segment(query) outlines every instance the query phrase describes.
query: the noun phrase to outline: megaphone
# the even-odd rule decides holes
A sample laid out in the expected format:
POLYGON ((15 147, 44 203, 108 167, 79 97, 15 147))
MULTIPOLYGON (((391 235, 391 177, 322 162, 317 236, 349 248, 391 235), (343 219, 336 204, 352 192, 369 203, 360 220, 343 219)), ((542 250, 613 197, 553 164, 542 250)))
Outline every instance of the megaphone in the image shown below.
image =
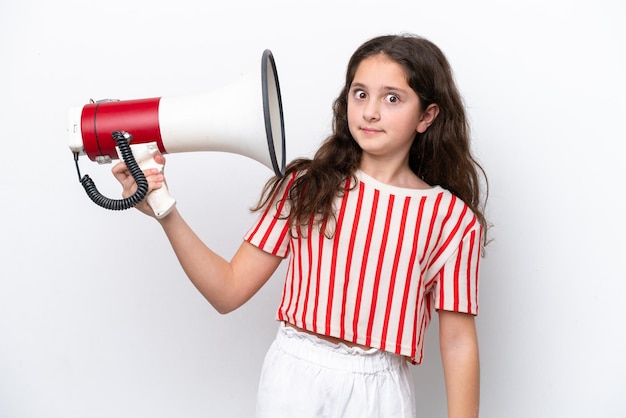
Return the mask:
MULTIPOLYGON (((142 171, 150 167, 163 168, 153 160, 154 155, 180 152, 215 151, 234 153, 254 159, 274 171, 275 175, 282 177, 285 169, 285 138, 282 101, 275 61, 270 50, 264 50, 260 68, 249 72, 236 82, 211 92, 174 97, 162 97, 132 100, 105 100, 70 109, 68 115, 69 147, 73 153, 80 181, 93 202, 108 209, 121 210, 133 207, 147 195, 147 183, 142 171), (110 199, 100 195, 89 176, 81 177, 77 159, 81 155, 87 155, 93 162, 108 163, 117 158, 125 161, 138 185, 137 194, 125 199, 110 199)), ((175 204, 165 186, 148 194, 148 202, 158 218, 165 217, 175 204)))

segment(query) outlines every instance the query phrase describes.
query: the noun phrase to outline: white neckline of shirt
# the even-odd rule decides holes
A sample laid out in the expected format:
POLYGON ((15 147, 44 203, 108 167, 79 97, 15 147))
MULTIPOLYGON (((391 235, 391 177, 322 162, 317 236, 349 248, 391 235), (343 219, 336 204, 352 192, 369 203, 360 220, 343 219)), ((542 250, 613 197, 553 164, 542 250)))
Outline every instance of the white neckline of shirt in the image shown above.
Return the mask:
POLYGON ((384 183, 372 177, 359 169, 355 173, 356 178, 364 183, 382 191, 392 194, 399 195, 421 196, 436 195, 445 190, 440 186, 437 185, 427 189, 417 189, 395 186, 384 183))

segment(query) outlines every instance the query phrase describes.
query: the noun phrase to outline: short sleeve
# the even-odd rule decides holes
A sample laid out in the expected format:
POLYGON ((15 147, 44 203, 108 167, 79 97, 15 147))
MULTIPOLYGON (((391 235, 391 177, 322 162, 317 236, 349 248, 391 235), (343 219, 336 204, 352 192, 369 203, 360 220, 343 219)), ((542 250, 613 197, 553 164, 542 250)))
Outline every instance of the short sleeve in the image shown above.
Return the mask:
POLYGON ((290 242, 291 234, 289 233, 288 210, 287 206, 288 202, 286 198, 288 194, 289 187, 292 183, 293 179, 284 186, 280 188, 273 198, 268 201, 256 221, 244 236, 244 240, 269 253, 284 258, 288 256, 290 251, 290 242))
POLYGON ((435 277, 436 282, 434 291, 435 309, 478 315, 478 299, 479 269, 481 248, 480 244, 482 227, 477 225, 467 232, 456 249, 446 261, 435 277))

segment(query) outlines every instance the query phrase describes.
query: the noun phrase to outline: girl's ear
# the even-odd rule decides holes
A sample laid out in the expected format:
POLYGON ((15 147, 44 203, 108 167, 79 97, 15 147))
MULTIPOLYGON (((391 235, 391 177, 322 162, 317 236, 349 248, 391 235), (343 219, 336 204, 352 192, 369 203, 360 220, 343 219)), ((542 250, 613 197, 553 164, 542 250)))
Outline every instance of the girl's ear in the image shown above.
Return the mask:
POLYGON ((435 103, 431 103, 422 114, 417 126, 416 131, 421 134, 425 132, 428 128, 434 121, 439 113, 439 106, 435 103))

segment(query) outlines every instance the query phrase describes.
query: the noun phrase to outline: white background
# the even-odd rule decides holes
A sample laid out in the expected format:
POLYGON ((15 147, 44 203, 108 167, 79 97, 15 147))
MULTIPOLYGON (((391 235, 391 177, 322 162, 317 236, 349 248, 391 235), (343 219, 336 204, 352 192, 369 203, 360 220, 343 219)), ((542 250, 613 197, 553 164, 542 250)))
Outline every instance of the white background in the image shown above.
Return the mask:
MULTIPOLYGON (((488 212, 493 240, 482 265, 481 310, 478 322, 482 364, 482 418, 626 417, 626 274, 624 270, 626 228, 624 194, 626 95, 626 6, 621 0, 575 1, 370 1, 195 1, 113 0, 94 2, 71 0, 4 0, 0 6, 0 119, 2 151, 0 165, 0 418, 169 417, 250 417, 262 358, 276 331, 275 314, 285 265, 248 305, 227 316, 218 315, 185 278, 156 222, 134 211, 112 212, 93 205, 80 186, 67 143, 66 116, 68 108, 103 98, 131 99, 208 92, 231 82, 257 62, 266 47, 272 50, 276 59, 285 109, 288 159, 311 155, 330 130, 331 103, 341 88, 348 56, 365 40, 378 34, 408 32, 422 34, 437 43, 450 58, 471 119, 475 152, 489 174, 491 189, 488 212)), ((168 156, 168 182, 179 208, 201 237, 223 256, 230 257, 254 218, 248 211, 271 172, 254 160, 223 153, 188 153, 168 156)), ((445 401, 435 322, 428 331, 425 364, 413 369, 422 417, 445 417, 445 401)), ((120 191, 109 170, 84 158, 79 162, 104 194, 117 198, 120 191)))

